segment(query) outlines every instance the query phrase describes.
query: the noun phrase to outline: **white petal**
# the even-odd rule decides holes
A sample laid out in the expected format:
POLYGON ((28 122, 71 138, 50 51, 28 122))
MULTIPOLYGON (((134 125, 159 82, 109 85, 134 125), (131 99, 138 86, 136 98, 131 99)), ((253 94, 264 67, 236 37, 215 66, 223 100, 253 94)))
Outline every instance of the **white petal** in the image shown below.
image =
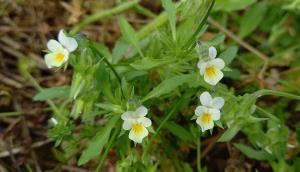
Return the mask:
POLYGON ((214 127, 214 123, 212 119, 210 122, 206 123, 201 120, 201 117, 198 117, 196 121, 196 122, 201 128, 202 132, 203 132, 207 130, 211 129, 214 127))
POLYGON ((146 116, 146 115, 148 112, 147 108, 143 106, 140 106, 135 112, 136 115, 141 116, 146 116))
POLYGON ((212 107, 217 109, 221 109, 223 106, 225 101, 224 100, 222 97, 215 97, 214 99, 213 97, 212 103, 212 107))
POLYGON ((212 115, 212 119, 215 120, 219 120, 220 118, 220 110, 218 109, 209 109, 208 113, 212 115))
POLYGON ((210 59, 214 59, 217 55, 217 51, 215 47, 211 46, 212 47, 209 47, 208 51, 208 55, 210 59))
POLYGON ((46 54, 44 58, 45 60, 45 62, 48 68, 50 68, 54 67, 53 62, 54 62, 53 58, 54 59, 56 53, 48 53, 50 54, 46 54))
POLYGON ((142 117, 137 120, 137 121, 144 125, 146 127, 150 127, 152 125, 152 121, 148 118, 144 117, 142 117))
POLYGON ((203 75, 205 71, 205 69, 207 65, 207 63, 203 61, 199 61, 197 65, 200 71, 200 74, 203 75))
POLYGON ((205 81, 206 82, 212 85, 216 85, 223 77, 224 76, 223 74, 219 69, 215 68, 214 71, 213 75, 209 74, 208 75, 205 71, 204 75, 204 79, 205 81))
POLYGON ((209 62, 209 65, 212 65, 216 67, 221 70, 222 69, 225 67, 225 63, 223 59, 219 58, 215 59, 214 59, 209 62))
POLYGON ((210 94, 208 94, 210 93, 206 91, 204 92, 200 95, 200 101, 203 106, 207 106, 210 107, 212 102, 212 98, 210 94))
POLYGON ((132 111, 128 111, 124 112, 121 116, 121 119, 126 120, 132 120, 133 118, 134 112, 132 111))
POLYGON ((204 106, 198 106, 195 110, 195 115, 199 116, 206 112, 208 108, 204 106))
POLYGON ((69 52, 73 52, 78 46, 77 42, 74 38, 66 36, 64 32, 64 30, 60 30, 59 34, 58 35, 58 39, 61 44, 66 48, 67 48, 69 52))
POLYGON ((47 48, 52 52, 54 52, 61 51, 63 48, 61 44, 55 40, 51 39, 52 40, 49 40, 47 44, 47 48))
POLYGON ((129 139, 130 139, 135 142, 138 143, 142 143, 143 138, 145 138, 148 134, 148 130, 144 127, 142 131, 143 132, 138 133, 134 132, 133 129, 130 130, 129 135, 129 139))
POLYGON ((132 122, 129 120, 125 120, 123 123, 122 128, 125 130, 130 130, 132 126, 132 122))

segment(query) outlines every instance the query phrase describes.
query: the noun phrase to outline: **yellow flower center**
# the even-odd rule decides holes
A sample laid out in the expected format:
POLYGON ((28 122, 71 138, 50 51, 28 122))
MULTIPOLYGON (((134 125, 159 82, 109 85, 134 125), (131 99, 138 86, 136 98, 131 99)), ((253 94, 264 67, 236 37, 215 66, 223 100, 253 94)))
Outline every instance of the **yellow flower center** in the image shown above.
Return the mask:
POLYGON ((143 125, 139 123, 136 123, 132 125, 132 129, 134 133, 138 134, 142 133, 142 132, 144 128, 144 126, 143 125))
POLYGON ((213 66, 209 66, 205 68, 205 73, 208 77, 212 77, 216 75, 217 72, 215 67, 213 66))
POLYGON ((201 120, 205 123, 209 123, 212 119, 212 118, 211 114, 206 112, 207 113, 205 113, 201 116, 201 120))
POLYGON ((56 61, 60 63, 64 60, 64 54, 62 52, 58 52, 55 56, 55 61, 56 61))

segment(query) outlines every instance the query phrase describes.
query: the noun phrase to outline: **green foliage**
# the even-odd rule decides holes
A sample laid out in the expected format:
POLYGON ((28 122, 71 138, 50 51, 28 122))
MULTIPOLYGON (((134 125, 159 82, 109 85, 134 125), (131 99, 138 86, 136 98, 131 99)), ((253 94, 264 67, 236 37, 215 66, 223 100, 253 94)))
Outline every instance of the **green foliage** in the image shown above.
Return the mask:
POLYGON ((119 118, 119 116, 115 116, 113 117, 112 117, 103 129, 98 131, 96 135, 92 138, 88 144, 86 149, 83 152, 78 161, 78 165, 81 165, 86 163, 90 160, 94 158, 99 155, 106 143, 108 142, 111 131, 119 118))
POLYGON ((33 100, 36 101, 44 101, 48 99, 53 99, 57 98, 64 99, 68 97, 70 93, 70 86, 61 86, 59 87, 54 87, 41 90, 38 94, 33 97, 33 100))
MULTIPOLYGON (((201 132, 199 127, 195 122, 194 110, 199 103, 199 95, 205 91, 209 91, 214 97, 222 96, 225 100, 225 105, 221 109, 221 118, 213 123, 223 129, 211 131, 212 132, 224 133, 218 138, 219 142, 236 142, 235 136, 241 132, 247 143, 233 145, 242 153, 249 158, 259 161, 263 160, 268 162, 274 170, 283 171, 298 169, 299 158, 292 157, 286 161, 289 141, 289 136, 294 129, 294 125, 286 122, 293 117, 295 111, 288 109, 293 107, 294 103, 284 98, 299 100, 298 89, 300 85, 297 69, 300 63, 299 56, 299 41, 292 38, 300 35, 297 29, 300 25, 296 22, 298 18, 294 13, 281 12, 277 9, 296 10, 298 6, 281 6, 289 2, 273 2, 250 0, 202 0, 190 0, 174 3, 170 0, 162 0, 162 6, 166 11, 138 31, 133 28, 121 14, 117 18, 122 36, 116 42, 112 50, 101 44, 91 41, 84 37, 78 39, 79 47, 68 62, 73 68, 72 84, 67 86, 43 89, 35 96, 34 100, 56 99, 59 106, 58 110, 64 114, 65 120, 58 119, 58 124, 50 126, 49 134, 61 148, 54 151, 58 159, 65 162, 71 157, 80 155, 77 165, 83 165, 99 156, 99 164, 96 171, 100 169, 110 150, 113 149, 117 158, 117 171, 162 171, 166 169, 170 171, 193 171, 196 167, 200 169, 206 165, 200 165, 200 160, 192 163, 189 158, 195 154, 186 152, 196 152, 199 160, 200 140, 211 136, 201 132), (125 112, 134 110, 142 104, 148 108, 149 112, 147 116, 152 120, 152 126, 149 130, 150 134, 141 144, 133 146, 128 138, 128 132, 120 129, 122 125, 120 115, 125 112), (207 84, 199 73, 197 62, 208 57, 208 46, 216 46, 219 52, 217 57, 224 60, 226 66, 223 71, 226 85, 219 83, 215 86, 207 84), (240 38, 233 37, 227 38, 224 33, 215 30, 214 26, 206 25, 207 18, 209 14, 219 23, 226 28, 232 29, 240 38), (262 71, 265 62, 252 50, 248 52, 248 47, 241 43, 240 39, 247 38, 246 42, 253 45, 254 49, 270 56, 268 70, 262 71), (291 70, 288 74, 277 74, 281 68, 287 68, 291 66, 295 67, 296 71, 291 70), (291 93, 272 90, 258 89, 262 87, 284 90, 291 93), (83 126, 84 130, 74 131, 75 124, 83 126), (265 102, 261 97, 270 96, 285 97, 276 99, 268 97, 265 102), (195 46, 200 39, 199 46, 195 46)), ((297 139, 300 143, 300 128, 300 124, 296 124, 297 139)), ((25 66, 21 66, 22 71, 26 74, 25 66)))

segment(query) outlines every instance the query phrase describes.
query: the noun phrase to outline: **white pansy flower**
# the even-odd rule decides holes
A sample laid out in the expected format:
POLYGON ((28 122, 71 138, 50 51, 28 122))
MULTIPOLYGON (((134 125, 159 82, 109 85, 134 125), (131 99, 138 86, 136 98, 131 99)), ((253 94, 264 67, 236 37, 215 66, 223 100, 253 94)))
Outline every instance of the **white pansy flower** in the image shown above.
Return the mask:
POLYGON ((200 101, 203 106, 205 106, 209 108, 220 109, 223 107, 225 101, 224 100, 222 97, 218 97, 212 98, 212 97, 209 92, 206 91, 204 92, 200 95, 200 101))
POLYGON ((200 101, 202 105, 197 107, 195 110, 195 114, 197 117, 196 123, 199 125, 200 125, 202 132, 213 128, 214 126, 214 121, 219 120, 220 118, 220 110, 223 106, 224 104, 224 100, 222 97, 218 97, 212 98, 210 94, 207 92, 205 92, 200 95, 200 101))
POLYGON ((208 56, 209 58, 204 60, 200 60, 197 65, 200 70, 200 74, 203 75, 204 75, 204 80, 208 83, 212 85, 216 85, 223 77, 224 76, 221 70, 225 67, 225 62, 220 58, 216 58, 217 54, 217 51, 214 46, 213 48, 211 45, 208 50, 208 56))
POLYGON ((48 41, 47 46, 50 52, 49 53, 45 55, 45 62, 48 67, 48 68, 57 67, 61 66, 63 63, 67 61, 71 52, 75 51, 78 45, 75 39, 71 37, 66 36, 63 30, 62 29, 59 33, 58 38, 59 42, 55 40, 52 39, 48 41))
POLYGON ((148 112, 147 108, 143 106, 140 106, 140 107, 135 110, 137 111, 128 111, 122 114, 121 118, 124 120, 123 127, 124 130, 130 130, 129 135, 129 139, 133 140, 136 143, 141 143, 143 139, 144 138, 148 135, 149 131, 148 133, 147 127, 150 127, 152 123, 150 119, 146 117, 145 117, 148 112))

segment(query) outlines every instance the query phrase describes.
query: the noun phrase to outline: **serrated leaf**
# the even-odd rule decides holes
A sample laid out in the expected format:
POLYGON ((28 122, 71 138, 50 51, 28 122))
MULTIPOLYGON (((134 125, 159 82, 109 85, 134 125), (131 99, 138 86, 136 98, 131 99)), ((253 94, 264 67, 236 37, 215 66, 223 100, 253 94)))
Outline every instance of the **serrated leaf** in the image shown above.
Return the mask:
POLYGON ((88 144, 86 148, 81 155, 78 161, 78 166, 82 165, 86 163, 100 154, 104 146, 108 141, 111 131, 116 123, 119 118, 120 120, 120 117, 116 115, 110 119, 109 120, 102 130, 98 131, 97 133, 88 144))
POLYGON ((241 144, 234 144, 234 146, 238 149, 244 154, 248 157, 252 159, 258 160, 262 161, 260 160, 273 160, 275 157, 263 150, 256 150, 248 146, 241 144))
POLYGON ((42 90, 32 98, 34 99, 32 100, 37 101, 42 101, 50 99, 59 98, 67 98, 69 96, 70 92, 70 86, 59 86, 61 87, 57 87, 47 88, 42 90))

